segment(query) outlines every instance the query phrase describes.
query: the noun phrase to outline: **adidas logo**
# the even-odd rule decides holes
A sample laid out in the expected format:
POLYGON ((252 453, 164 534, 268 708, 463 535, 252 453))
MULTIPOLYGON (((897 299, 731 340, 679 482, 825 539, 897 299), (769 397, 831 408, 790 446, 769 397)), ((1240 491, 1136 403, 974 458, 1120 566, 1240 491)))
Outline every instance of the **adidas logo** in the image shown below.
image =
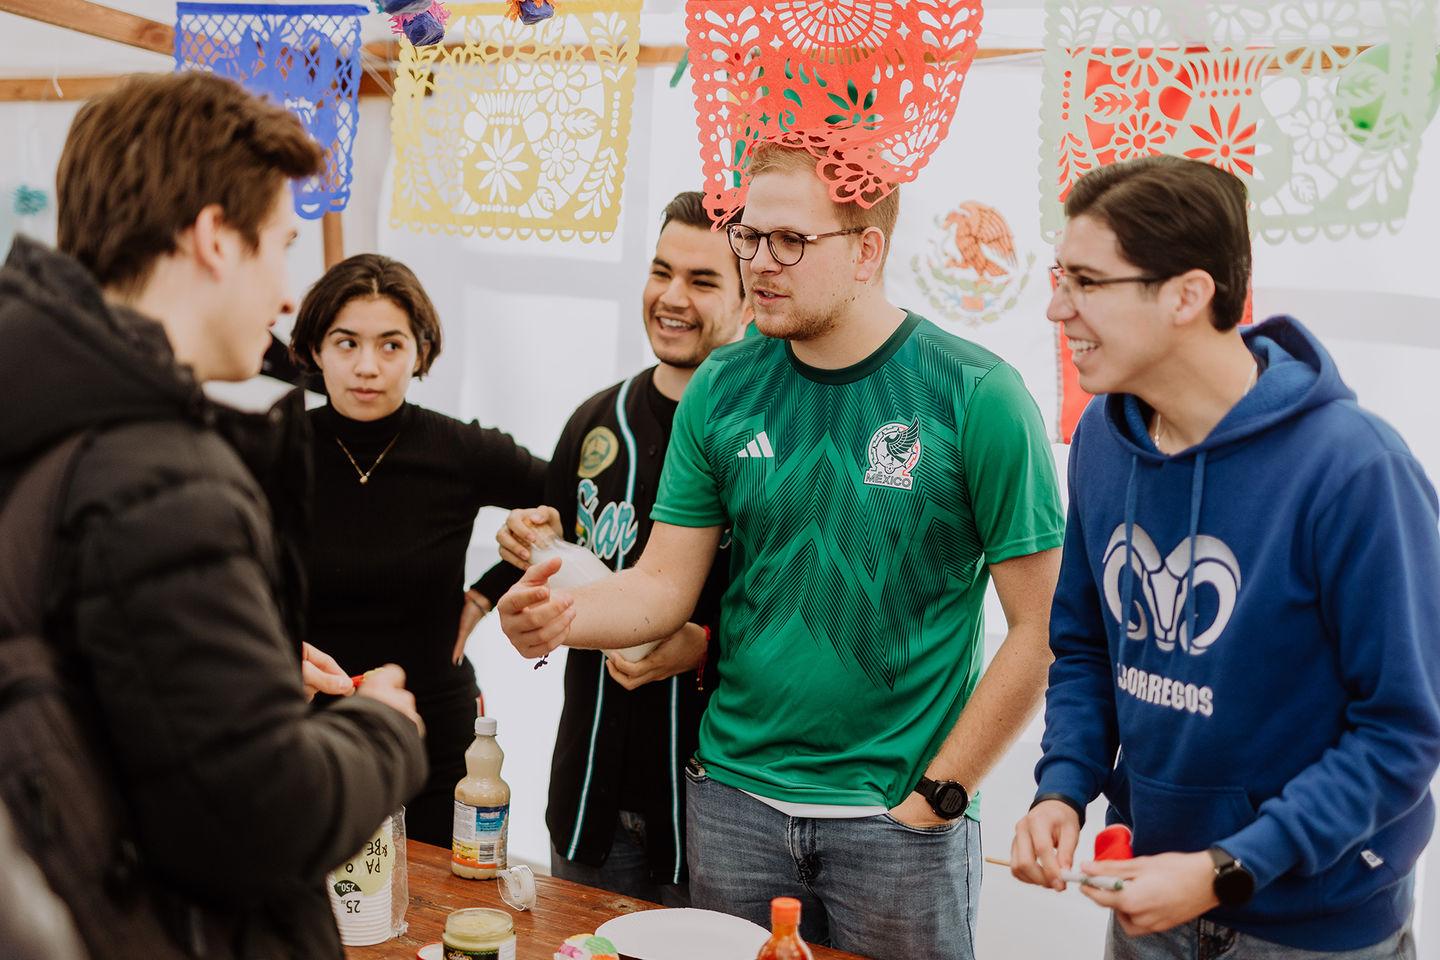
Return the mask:
POLYGON ((759 458, 774 458, 775 454, 766 433, 762 431, 736 454, 740 458, 754 457, 759 458))

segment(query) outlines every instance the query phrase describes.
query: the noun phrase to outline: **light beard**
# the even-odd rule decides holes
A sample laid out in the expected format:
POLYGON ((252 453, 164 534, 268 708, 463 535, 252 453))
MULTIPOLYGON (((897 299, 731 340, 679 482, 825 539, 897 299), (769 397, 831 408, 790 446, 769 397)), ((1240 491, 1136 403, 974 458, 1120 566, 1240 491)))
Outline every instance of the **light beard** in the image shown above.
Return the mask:
POLYGON ((832 333, 839 325, 835 312, 822 312, 813 310, 797 309, 793 304, 778 315, 766 316, 751 294, 749 298, 755 324, 760 333, 768 337, 793 341, 807 341, 817 339, 832 333))
POLYGON ((652 353, 660 362, 676 368, 691 369, 698 367, 708 355, 711 349, 703 332, 704 328, 696 328, 700 335, 695 346, 689 349, 678 345, 657 343, 657 338, 646 333, 652 353))

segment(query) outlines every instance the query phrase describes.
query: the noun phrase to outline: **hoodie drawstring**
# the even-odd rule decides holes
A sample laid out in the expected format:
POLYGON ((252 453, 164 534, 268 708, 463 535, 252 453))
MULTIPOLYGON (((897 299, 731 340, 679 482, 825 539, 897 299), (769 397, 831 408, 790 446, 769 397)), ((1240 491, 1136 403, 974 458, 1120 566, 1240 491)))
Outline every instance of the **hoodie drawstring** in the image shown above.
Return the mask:
POLYGON ((1194 582, 1195 570, 1195 560, 1200 514, 1203 495, 1207 452, 1202 450, 1196 455, 1192 480, 1190 514, 1188 532, 1189 552, 1186 589, 1186 648, 1194 642, 1197 616, 1194 582))
POLYGON ((1132 454, 1130 470, 1126 488, 1124 517, 1125 531, 1125 574, 1122 578, 1121 619, 1122 636, 1119 651, 1119 659, 1123 664, 1124 658, 1125 641, 1129 639, 1129 627, 1135 577, 1132 542, 1138 494, 1137 476, 1139 463, 1138 456, 1132 454))

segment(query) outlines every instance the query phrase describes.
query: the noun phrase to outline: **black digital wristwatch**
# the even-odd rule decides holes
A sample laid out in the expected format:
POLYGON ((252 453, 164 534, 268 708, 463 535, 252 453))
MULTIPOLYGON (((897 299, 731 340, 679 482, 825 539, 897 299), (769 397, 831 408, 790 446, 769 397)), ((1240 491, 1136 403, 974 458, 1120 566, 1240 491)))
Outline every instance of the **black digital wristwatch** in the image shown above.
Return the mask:
POLYGON ((1214 864, 1213 891, 1222 906, 1240 906, 1249 901, 1253 895, 1255 888, 1254 876, 1244 867, 1240 861, 1218 846, 1212 846, 1208 852, 1214 864))
POLYGON ((936 815, 948 820, 953 820, 963 815, 969 804, 969 795, 964 786, 955 781, 934 781, 922 775, 914 790, 926 799, 936 815))

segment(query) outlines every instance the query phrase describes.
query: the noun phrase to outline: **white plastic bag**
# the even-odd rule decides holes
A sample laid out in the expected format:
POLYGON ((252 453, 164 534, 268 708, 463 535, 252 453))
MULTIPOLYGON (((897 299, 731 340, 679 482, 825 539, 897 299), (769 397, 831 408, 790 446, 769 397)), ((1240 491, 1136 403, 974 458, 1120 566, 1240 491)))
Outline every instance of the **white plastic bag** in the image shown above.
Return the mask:
MULTIPOLYGON (((558 556, 562 562, 560 569, 549 581, 550 586, 556 590, 567 591, 607 577, 613 572, 589 549, 553 536, 549 529, 536 529, 537 541, 530 549, 532 564, 540 564, 558 556)), ((621 649, 603 651, 608 655, 619 655, 632 662, 642 659, 657 645, 658 641, 652 641, 621 649)))

